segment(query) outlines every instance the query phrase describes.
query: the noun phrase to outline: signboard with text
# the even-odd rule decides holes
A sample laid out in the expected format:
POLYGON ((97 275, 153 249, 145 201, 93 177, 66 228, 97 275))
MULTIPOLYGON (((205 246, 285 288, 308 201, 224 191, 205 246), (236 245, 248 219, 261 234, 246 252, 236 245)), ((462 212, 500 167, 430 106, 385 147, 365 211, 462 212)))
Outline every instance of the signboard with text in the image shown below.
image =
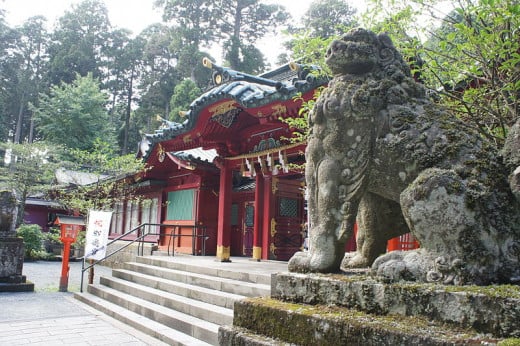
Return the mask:
POLYGON ((109 232, 111 222, 112 212, 99 211, 89 210, 85 248, 85 258, 88 259, 99 260, 105 258, 109 232))

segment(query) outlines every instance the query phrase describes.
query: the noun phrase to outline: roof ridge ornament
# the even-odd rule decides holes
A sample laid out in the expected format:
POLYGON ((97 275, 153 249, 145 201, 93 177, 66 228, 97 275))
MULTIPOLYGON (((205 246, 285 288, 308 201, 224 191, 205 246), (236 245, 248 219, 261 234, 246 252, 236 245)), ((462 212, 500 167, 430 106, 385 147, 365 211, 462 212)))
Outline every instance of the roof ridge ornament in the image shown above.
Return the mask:
POLYGON ((276 90, 280 90, 284 87, 284 83, 274 80, 252 75, 221 66, 216 64, 206 57, 204 57, 202 61, 203 66, 213 70, 212 75, 212 81, 215 86, 218 86, 224 83, 232 81, 243 81, 250 82, 258 84, 270 86, 276 88, 276 90))

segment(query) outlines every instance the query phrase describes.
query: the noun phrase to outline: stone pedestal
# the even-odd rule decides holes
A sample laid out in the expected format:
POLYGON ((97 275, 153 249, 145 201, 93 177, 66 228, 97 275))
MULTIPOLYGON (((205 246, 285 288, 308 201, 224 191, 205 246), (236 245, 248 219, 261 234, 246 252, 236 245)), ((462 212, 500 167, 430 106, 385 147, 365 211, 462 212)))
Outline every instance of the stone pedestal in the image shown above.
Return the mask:
POLYGON ((496 345, 507 340, 517 340, 520 336, 520 287, 511 285, 498 286, 450 286, 430 284, 406 283, 385 284, 377 281, 365 274, 339 275, 279 273, 272 276, 271 297, 249 298, 235 302, 233 326, 222 326, 219 330, 219 345, 252 345, 256 346, 279 345, 440 345, 496 345))
POLYGON ((22 239, 17 237, 14 228, 17 212, 17 208, 16 201, 12 193, 5 191, 0 191, 0 292, 30 291, 34 291, 34 284, 26 281, 25 276, 21 274, 23 270, 24 250, 24 244, 22 239))

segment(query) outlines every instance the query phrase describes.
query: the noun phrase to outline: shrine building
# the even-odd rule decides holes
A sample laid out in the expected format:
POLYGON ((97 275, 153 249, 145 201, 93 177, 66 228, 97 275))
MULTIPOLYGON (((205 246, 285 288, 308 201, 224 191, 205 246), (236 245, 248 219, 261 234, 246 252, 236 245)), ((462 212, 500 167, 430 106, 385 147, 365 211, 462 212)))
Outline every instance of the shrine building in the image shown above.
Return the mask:
POLYGON ((218 261, 229 261, 231 256, 246 256, 258 260, 287 260, 297 251, 302 249, 306 220, 303 173, 292 169, 291 164, 304 164, 305 144, 290 142, 295 130, 280 119, 298 117, 302 103, 312 99, 317 88, 327 84, 327 78, 311 73, 314 68, 292 63, 260 76, 252 76, 215 65, 206 59, 203 64, 212 70, 213 87, 192 102, 181 123, 164 121, 160 129, 143 137, 138 154, 145 162, 148 169, 142 176, 138 184, 139 201, 121 201, 116 205, 111 230, 112 239, 141 224, 158 225, 147 241, 156 242, 161 250, 199 255, 215 255, 218 261))

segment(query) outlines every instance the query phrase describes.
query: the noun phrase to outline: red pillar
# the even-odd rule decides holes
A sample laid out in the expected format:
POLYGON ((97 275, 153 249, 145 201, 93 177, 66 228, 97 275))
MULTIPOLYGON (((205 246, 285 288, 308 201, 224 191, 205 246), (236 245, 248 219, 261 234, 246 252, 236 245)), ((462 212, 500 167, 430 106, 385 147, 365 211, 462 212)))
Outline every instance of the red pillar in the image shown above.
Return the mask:
POLYGON ((253 259, 260 261, 262 257, 262 249, 263 211, 264 205, 263 201, 264 189, 264 178, 260 170, 257 170, 256 180, 255 195, 255 205, 254 222, 253 245, 253 259))
POLYGON ((276 183, 277 179, 272 177, 265 177, 263 187, 263 205, 262 216, 263 220, 262 245, 262 258, 267 259, 276 259, 270 254, 271 250, 271 241, 272 235, 276 234, 276 222, 274 218, 273 201, 273 189, 276 189, 277 187, 276 183))
POLYGON ((71 242, 69 241, 64 241, 64 248, 62 260, 62 268, 59 286, 59 291, 62 292, 67 292, 68 288, 69 270, 69 261, 71 242))
POLYGON ((230 251, 231 233, 230 218, 231 218, 232 170, 228 161, 224 160, 219 166, 220 170, 219 208, 218 213, 217 242, 217 247, 216 256, 218 261, 225 262, 230 261, 230 251))

